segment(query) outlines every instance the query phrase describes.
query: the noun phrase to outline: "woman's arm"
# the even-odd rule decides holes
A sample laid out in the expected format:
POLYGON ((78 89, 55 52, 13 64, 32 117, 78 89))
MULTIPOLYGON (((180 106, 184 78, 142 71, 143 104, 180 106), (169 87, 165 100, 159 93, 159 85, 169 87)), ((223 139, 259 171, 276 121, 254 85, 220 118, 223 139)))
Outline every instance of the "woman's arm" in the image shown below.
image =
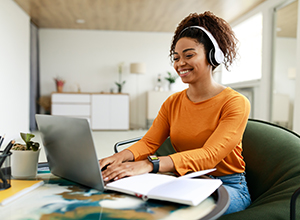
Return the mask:
MULTIPOLYGON (((151 172, 153 169, 153 164, 147 159, 138 161, 120 162, 122 160, 119 158, 128 156, 129 159, 130 155, 127 153, 129 152, 133 158, 133 156, 130 151, 126 150, 125 150, 108 158, 106 158, 102 160, 100 160, 100 166, 102 162, 101 170, 105 165, 103 164, 107 164, 107 165, 106 169, 102 172, 102 174, 104 181, 116 180, 124 177, 137 175, 151 172), (117 157, 117 160, 113 159, 117 157), (110 161, 112 163, 106 163, 110 161)), ((160 160, 159 165, 159 172, 171 172, 175 171, 175 168, 172 160, 169 156, 165 156, 163 157, 159 157, 160 160)))

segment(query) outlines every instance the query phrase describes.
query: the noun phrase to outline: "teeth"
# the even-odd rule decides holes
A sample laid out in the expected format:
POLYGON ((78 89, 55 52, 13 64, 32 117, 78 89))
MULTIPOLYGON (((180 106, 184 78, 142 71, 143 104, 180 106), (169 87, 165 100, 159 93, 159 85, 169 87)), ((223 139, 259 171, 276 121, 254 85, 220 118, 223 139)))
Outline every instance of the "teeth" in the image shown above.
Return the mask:
POLYGON ((181 75, 186 73, 190 71, 188 70, 184 70, 186 71, 181 71, 180 73, 181 75))

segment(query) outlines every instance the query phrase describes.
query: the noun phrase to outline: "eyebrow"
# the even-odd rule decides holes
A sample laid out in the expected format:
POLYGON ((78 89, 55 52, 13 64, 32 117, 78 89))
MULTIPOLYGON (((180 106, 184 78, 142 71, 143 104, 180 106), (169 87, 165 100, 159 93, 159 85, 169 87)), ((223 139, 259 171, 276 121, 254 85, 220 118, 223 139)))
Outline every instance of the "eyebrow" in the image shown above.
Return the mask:
MULTIPOLYGON (((184 53, 191 50, 196 50, 193 48, 188 48, 184 50, 183 49, 183 53, 184 53)), ((174 51, 174 54, 178 54, 179 53, 174 51)))

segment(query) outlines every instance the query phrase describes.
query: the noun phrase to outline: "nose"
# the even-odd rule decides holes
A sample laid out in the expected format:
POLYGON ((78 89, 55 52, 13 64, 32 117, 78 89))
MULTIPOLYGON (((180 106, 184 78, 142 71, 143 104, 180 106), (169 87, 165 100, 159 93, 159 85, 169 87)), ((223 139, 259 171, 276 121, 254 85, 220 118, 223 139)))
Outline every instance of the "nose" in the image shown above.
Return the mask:
POLYGON ((177 66, 177 68, 180 67, 187 65, 186 64, 186 63, 185 59, 182 59, 182 57, 179 61, 174 63, 174 66, 175 70, 177 66))
POLYGON ((183 66, 187 64, 186 63, 185 59, 181 58, 183 59, 180 59, 178 63, 179 63, 179 66, 183 66))

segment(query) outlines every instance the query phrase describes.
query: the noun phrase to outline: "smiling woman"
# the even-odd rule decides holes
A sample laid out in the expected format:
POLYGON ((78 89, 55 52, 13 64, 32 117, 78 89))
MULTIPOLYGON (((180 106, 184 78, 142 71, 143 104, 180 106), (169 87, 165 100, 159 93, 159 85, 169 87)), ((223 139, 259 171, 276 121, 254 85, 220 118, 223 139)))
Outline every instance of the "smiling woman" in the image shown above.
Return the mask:
POLYGON ((221 179, 229 194, 231 202, 226 214, 235 212, 245 209, 251 202, 245 178, 245 163, 242 156, 242 139, 250 110, 250 103, 245 97, 232 89, 216 82, 212 76, 213 70, 223 62, 226 67, 230 66, 236 55, 236 37, 227 22, 210 12, 199 14, 190 14, 179 24, 175 32, 170 52, 173 62, 174 68, 184 83, 189 85, 188 89, 171 95, 163 104, 151 127, 141 140, 124 150, 100 161, 101 168, 107 167, 102 173, 105 181, 114 180, 129 176, 150 172, 172 172, 181 176, 187 173, 216 168, 211 177, 221 179), (163 143, 169 136, 176 153, 168 156, 158 157, 155 161, 150 157, 163 143))

